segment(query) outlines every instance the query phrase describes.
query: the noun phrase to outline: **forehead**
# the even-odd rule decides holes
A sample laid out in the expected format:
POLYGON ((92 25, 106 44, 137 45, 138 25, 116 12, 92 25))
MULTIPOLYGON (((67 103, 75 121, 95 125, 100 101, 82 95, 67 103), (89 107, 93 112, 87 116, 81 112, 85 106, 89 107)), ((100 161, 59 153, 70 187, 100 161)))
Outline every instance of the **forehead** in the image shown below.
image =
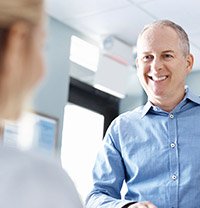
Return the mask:
POLYGON ((180 40, 178 35, 175 30, 170 27, 166 26, 155 26, 145 30, 139 38, 137 44, 137 52, 140 53, 158 51, 163 51, 170 50, 177 51, 179 48, 180 50, 180 40))

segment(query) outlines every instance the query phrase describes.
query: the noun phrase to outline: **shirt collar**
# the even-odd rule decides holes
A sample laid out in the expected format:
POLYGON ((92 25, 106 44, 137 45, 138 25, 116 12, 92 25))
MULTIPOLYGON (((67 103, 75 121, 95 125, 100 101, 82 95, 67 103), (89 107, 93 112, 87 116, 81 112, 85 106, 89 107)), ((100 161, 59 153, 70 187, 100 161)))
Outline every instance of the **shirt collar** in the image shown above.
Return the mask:
POLYGON ((185 91, 186 89, 186 94, 184 98, 184 100, 189 99, 191 101, 200 105, 200 97, 192 93, 188 86, 186 86, 185 91))
POLYGON ((146 104, 144 106, 142 112, 141 118, 143 118, 145 116, 152 106, 152 103, 148 100, 146 104))
MULTIPOLYGON (((181 102, 182 102, 188 99, 189 100, 200 105, 200 97, 196 95, 191 92, 188 86, 185 87, 185 92, 186 92, 185 96, 181 102)), ((152 103, 148 100, 146 104, 144 106, 142 112, 141 118, 142 118, 147 114, 150 109, 150 108, 155 107, 152 103)))

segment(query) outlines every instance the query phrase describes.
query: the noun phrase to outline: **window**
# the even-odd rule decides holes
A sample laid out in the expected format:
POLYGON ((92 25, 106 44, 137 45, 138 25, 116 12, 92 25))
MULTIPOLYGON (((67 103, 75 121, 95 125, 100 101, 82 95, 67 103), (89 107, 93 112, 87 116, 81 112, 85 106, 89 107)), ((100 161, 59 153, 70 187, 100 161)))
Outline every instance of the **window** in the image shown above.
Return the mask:
POLYGON ((81 197, 83 201, 91 189, 92 179, 92 175, 91 177, 92 170, 96 156, 98 150, 103 136, 104 116, 95 112, 71 103, 65 106, 65 113, 63 134, 62 145, 61 158, 63 167, 68 173, 74 182, 81 197))
POLYGON ((95 72, 97 71, 97 67, 99 58, 99 48, 75 36, 72 36, 71 39, 70 58, 71 61, 84 67, 95 72))
POLYGON ((93 166, 96 158, 96 155, 101 145, 103 136, 106 130, 110 123, 118 114, 119 99, 115 97, 100 91, 91 86, 77 80, 71 77, 70 81, 69 98, 69 102, 65 108, 62 143, 61 158, 63 167, 69 174, 75 183, 83 201, 91 189, 92 177, 91 175, 93 166))

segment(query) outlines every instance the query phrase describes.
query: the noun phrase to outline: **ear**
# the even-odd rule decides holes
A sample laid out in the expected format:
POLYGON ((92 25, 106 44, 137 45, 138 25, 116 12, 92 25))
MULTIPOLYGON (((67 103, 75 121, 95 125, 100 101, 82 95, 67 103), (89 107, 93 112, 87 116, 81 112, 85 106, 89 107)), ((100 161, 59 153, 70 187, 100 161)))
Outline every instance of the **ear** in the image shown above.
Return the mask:
POLYGON ((192 69, 194 62, 194 58, 192 54, 189 54, 187 57, 187 65, 186 70, 188 75, 192 70, 192 69))

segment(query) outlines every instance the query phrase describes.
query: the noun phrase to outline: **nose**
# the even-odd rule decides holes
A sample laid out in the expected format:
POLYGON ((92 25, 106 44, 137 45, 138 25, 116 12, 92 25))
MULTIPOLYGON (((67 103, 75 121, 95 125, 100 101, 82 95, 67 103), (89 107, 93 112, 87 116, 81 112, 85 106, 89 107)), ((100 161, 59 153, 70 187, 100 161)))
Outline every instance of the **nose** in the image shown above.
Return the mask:
POLYGON ((155 56, 151 63, 151 70, 155 71, 156 72, 162 70, 163 66, 162 60, 160 58, 156 57, 155 56))

